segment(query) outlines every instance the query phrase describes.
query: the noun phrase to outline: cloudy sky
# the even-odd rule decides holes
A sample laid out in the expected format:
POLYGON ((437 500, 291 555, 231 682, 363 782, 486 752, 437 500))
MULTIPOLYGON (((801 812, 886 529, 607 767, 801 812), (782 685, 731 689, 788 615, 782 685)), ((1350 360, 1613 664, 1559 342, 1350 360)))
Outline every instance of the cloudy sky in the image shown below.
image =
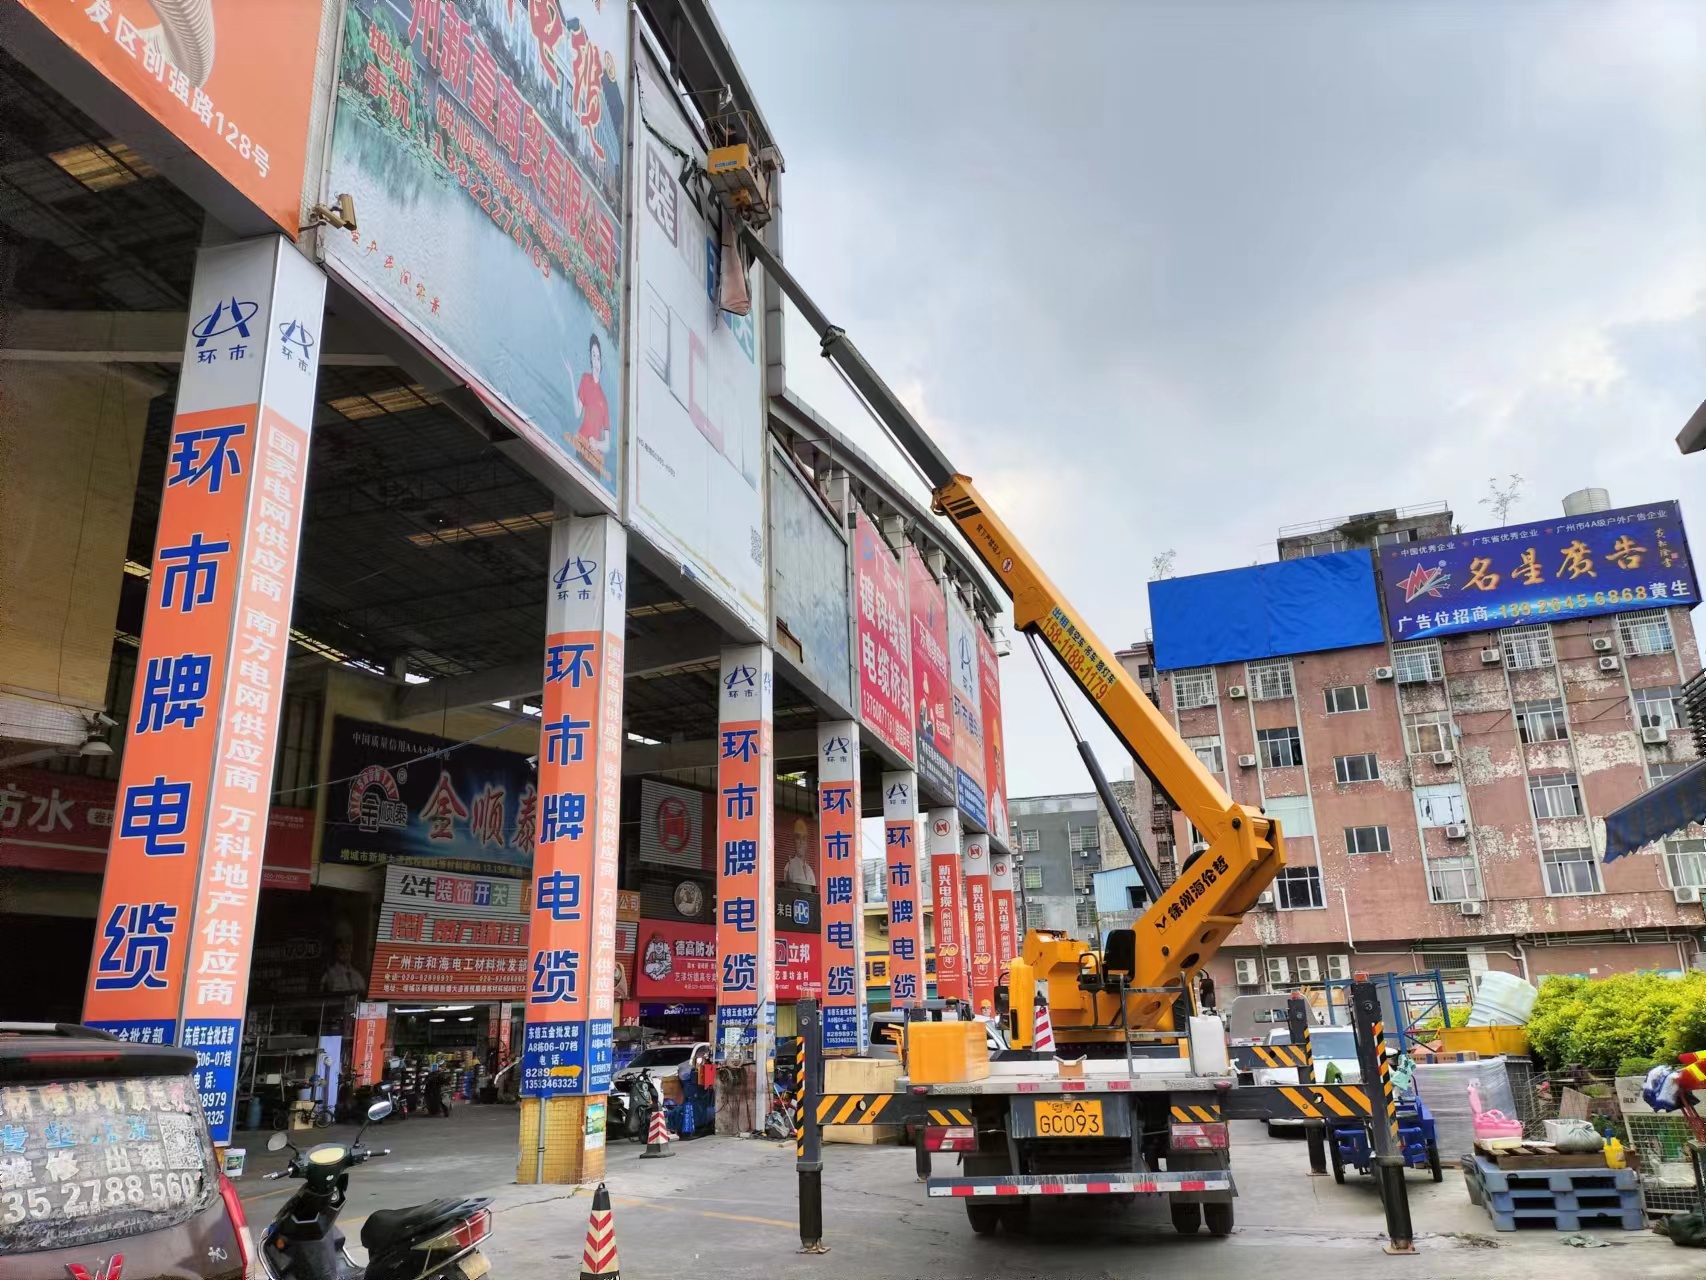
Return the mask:
MULTIPOLYGON (((1691 3, 1149 3, 1082 0, 713 0, 785 157, 786 257, 793 271, 911 405, 959 467, 971 474, 1108 643, 1144 636, 1151 557, 1173 548, 1180 575, 1272 560, 1278 525, 1445 498, 1467 527, 1494 523, 1481 499, 1492 476, 1525 479, 1512 521, 1545 518, 1574 487, 1604 485, 1617 505, 1677 496, 1706 549, 1706 458, 1679 456, 1673 437, 1706 392, 1706 7, 1691 3)), ((1088 789, 1088 782, 1024 652, 1003 663, 1011 794, 1088 789)), ((882 443, 797 323, 788 334, 793 386, 875 453, 882 443)), ((1110 774, 1124 763, 1098 728, 1110 774)))

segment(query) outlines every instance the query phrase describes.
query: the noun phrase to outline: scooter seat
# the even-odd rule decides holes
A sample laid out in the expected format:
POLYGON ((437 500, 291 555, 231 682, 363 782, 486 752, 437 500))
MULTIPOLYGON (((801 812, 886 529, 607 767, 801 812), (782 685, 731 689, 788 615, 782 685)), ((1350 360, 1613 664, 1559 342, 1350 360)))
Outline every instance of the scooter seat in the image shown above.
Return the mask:
POLYGON ((442 1222, 447 1224, 471 1212, 465 1198, 437 1200, 402 1209, 377 1211, 369 1215, 363 1224, 360 1235, 361 1244, 371 1254, 383 1252, 401 1242, 426 1233, 428 1228, 442 1222))

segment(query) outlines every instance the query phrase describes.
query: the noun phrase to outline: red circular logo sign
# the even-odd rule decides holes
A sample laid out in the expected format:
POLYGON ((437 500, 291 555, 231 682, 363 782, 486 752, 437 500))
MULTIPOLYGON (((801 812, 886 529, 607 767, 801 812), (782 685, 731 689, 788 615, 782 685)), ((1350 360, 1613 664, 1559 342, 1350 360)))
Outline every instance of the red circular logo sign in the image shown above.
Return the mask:
POLYGON ((676 797, 666 797, 658 804, 655 815, 657 836, 661 845, 671 853, 680 853, 687 847, 691 834, 691 823, 688 808, 684 801, 676 797))

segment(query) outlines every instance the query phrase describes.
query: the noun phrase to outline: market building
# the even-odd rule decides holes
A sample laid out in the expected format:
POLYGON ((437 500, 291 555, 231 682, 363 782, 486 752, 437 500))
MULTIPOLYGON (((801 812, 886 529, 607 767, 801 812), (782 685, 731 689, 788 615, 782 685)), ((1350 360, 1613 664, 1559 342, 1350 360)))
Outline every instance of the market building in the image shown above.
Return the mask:
MULTIPOLYGON (((297 0, 217 10, 217 33, 137 0, 90 5, 0 0, 0 831, 0 928, 20 944, 7 1017, 92 1021, 128 1037, 197 1047, 204 1101, 216 1138, 439 1065, 478 1098, 521 1097, 519 1178, 576 1181, 602 1169, 602 1098, 619 1055, 651 1037, 713 1041, 736 1083, 699 1103, 698 1123, 762 1122, 770 1058, 801 994, 820 997, 835 1047, 856 1049, 865 1031, 858 823, 886 814, 888 883, 929 883, 938 820, 970 865, 1005 840, 996 596, 973 560, 914 497, 787 388, 780 296, 732 248, 731 214, 699 178, 711 145, 749 142, 774 205, 765 233, 780 250, 780 150, 703 0, 520 7, 493 0, 297 0)), ((900 1003, 927 992, 922 934, 893 994, 900 1003)), ((953 925, 966 936, 978 904, 953 885, 953 925)))

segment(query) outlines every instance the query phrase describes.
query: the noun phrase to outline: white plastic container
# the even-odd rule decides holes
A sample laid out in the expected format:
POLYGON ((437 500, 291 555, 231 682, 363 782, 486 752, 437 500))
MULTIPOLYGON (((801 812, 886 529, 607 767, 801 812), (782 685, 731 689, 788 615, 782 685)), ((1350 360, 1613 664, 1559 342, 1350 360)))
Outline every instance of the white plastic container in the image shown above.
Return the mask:
POLYGON ((1532 984, 1511 974, 1490 970, 1482 975, 1473 1002, 1467 1026, 1519 1026, 1527 1023, 1538 992, 1532 984))

